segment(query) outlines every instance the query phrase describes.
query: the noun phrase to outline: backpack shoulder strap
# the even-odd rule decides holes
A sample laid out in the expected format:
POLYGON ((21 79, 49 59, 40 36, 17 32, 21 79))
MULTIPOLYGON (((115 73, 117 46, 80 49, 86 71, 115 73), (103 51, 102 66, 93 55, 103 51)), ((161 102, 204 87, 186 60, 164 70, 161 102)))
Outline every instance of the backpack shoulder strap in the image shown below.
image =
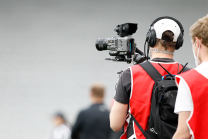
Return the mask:
POLYGON ((151 139, 150 135, 148 135, 148 133, 144 131, 144 130, 138 122, 131 113, 131 117, 137 126, 145 137, 147 139, 151 139))
POLYGON ((146 61, 144 62, 140 64, 139 64, 147 73, 152 79, 156 82, 158 78, 162 78, 162 76, 156 69, 149 61, 146 61))

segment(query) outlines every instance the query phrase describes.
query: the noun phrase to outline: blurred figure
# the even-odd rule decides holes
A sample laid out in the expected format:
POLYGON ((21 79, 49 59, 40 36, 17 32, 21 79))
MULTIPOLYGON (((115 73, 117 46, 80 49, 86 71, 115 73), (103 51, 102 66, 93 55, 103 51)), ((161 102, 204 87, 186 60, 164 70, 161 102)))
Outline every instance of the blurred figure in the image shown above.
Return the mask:
POLYGON ((54 116, 53 121, 55 125, 55 127, 52 132, 51 139, 72 139, 70 138, 71 134, 71 130, 64 115, 61 113, 56 113, 54 116))
POLYGON ((77 119, 73 128, 72 129, 72 134, 71 138, 74 139, 109 139, 111 131, 110 126, 109 115, 109 111, 108 111, 106 106, 103 103, 104 96, 105 92, 104 86, 100 84, 95 84, 91 86, 90 94, 92 105, 88 108, 84 110, 79 113, 77 119))

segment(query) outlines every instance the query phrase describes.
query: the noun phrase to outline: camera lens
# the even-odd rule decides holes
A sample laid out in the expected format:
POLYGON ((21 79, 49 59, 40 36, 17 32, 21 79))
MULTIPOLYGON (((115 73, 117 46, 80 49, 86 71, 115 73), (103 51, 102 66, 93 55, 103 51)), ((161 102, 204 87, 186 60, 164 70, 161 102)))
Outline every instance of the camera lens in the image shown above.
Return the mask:
POLYGON ((108 40, 106 39, 100 38, 99 37, 96 41, 95 45, 98 51, 107 50, 108 42, 107 44, 108 40))

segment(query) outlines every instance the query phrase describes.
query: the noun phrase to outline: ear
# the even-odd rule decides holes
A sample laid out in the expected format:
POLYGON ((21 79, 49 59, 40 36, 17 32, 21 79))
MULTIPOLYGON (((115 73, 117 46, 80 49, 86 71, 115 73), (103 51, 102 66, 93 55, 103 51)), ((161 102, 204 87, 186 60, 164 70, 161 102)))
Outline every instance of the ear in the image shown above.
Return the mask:
POLYGON ((197 49, 200 45, 200 41, 196 36, 195 38, 195 46, 197 49))

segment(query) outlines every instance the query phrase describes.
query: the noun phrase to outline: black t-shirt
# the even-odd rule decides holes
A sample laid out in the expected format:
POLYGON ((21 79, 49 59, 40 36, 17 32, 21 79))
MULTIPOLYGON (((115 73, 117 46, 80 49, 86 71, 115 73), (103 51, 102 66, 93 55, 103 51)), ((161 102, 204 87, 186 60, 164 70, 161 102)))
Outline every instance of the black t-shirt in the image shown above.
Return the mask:
POLYGON ((88 109, 82 110, 79 114, 75 123, 72 129, 72 131, 71 138, 74 139, 109 139, 110 135, 112 131, 110 128, 109 111, 108 111, 106 106, 102 104, 92 104, 88 109))
MULTIPOLYGON (((123 104, 129 104, 129 100, 131 92, 131 73, 129 68, 127 69, 122 73, 117 85, 115 97, 114 95, 114 99, 118 102, 119 102, 123 104)), ((176 62, 172 59, 168 58, 155 58, 150 61, 158 62, 169 63, 176 62)))

